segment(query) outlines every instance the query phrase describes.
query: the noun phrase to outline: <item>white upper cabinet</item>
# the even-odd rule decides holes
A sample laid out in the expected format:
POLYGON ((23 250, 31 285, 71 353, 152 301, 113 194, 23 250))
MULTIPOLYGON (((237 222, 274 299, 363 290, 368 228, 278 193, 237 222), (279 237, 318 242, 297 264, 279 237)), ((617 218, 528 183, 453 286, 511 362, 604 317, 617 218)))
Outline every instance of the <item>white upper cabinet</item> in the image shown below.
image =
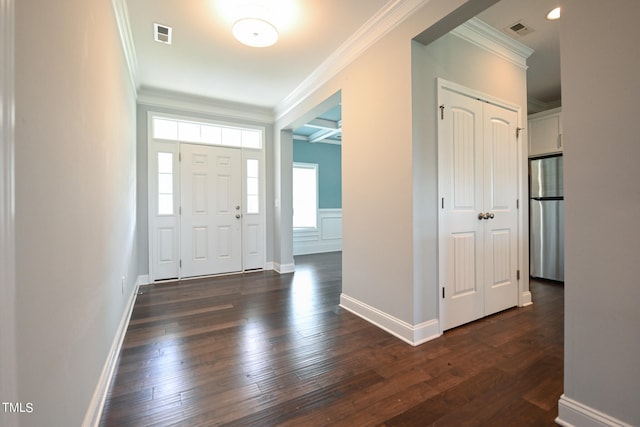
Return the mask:
POLYGON ((562 151, 562 117, 561 108, 558 108, 530 115, 528 119, 529 157, 563 152, 562 151))

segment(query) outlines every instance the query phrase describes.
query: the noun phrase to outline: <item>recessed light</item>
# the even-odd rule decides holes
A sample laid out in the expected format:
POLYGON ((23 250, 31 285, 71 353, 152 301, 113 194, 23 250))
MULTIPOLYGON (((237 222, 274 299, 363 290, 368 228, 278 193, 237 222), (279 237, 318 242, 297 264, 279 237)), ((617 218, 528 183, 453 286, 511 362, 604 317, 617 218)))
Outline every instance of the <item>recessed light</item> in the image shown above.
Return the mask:
POLYGON ((260 19, 252 18, 245 18, 237 21, 233 26, 232 33, 237 40, 246 45, 253 47, 266 47, 271 46, 277 42, 278 38, 278 32, 274 26, 268 22, 260 19))
POLYGON ((557 7, 548 12, 547 16, 545 17, 549 20, 557 20, 560 18, 561 14, 561 8, 559 7, 557 7))

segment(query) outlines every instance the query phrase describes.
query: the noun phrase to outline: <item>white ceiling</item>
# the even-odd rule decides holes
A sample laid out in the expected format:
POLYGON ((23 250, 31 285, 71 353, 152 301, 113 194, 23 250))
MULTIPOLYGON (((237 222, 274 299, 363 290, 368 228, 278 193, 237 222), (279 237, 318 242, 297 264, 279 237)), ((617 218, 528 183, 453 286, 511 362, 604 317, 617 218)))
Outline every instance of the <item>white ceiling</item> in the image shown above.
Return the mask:
POLYGON ((143 88, 160 89, 222 100, 273 108, 289 94, 333 52, 390 1, 388 0, 158 0, 126 0, 132 35, 137 57, 139 85, 143 88), (232 24, 242 16, 234 12, 225 12, 230 7, 246 6, 252 3, 267 3, 268 8, 259 9, 259 14, 263 14, 278 27, 280 38, 276 45, 266 48, 253 48, 242 45, 231 34, 232 24), (173 27, 173 45, 161 44, 153 40, 153 22, 173 27), (271 9, 279 4, 294 4, 295 15, 288 20, 287 13, 271 9))
MULTIPOLYGON (((336 50, 380 11, 399 0, 125 0, 128 12, 138 69, 137 78, 142 90, 161 90, 272 109, 303 82, 330 54, 336 50), (254 3, 269 4, 258 12, 273 22, 279 29, 280 39, 276 45, 266 48, 249 48, 237 42, 231 34, 232 24, 241 17, 239 12, 229 12, 228 5, 245 6, 254 3), (153 40, 153 22, 173 27, 173 43, 169 46, 153 40), (272 10, 278 4, 288 5, 287 10, 294 10, 293 14, 272 10)), ((502 0, 478 17, 499 30, 521 19, 536 30, 530 34, 516 39, 537 51, 529 58, 528 95, 546 104, 560 98, 560 74, 557 23, 544 20, 545 13, 557 4, 558 0, 502 0)))
POLYGON ((560 53, 558 27, 560 21, 550 21, 546 19, 547 12, 559 5, 559 0, 502 0, 477 16, 478 18, 534 50, 533 54, 527 59, 527 91, 530 104, 548 104, 554 107, 561 97, 560 87, 560 53), (534 31, 520 37, 505 29, 519 21, 523 21, 534 31))

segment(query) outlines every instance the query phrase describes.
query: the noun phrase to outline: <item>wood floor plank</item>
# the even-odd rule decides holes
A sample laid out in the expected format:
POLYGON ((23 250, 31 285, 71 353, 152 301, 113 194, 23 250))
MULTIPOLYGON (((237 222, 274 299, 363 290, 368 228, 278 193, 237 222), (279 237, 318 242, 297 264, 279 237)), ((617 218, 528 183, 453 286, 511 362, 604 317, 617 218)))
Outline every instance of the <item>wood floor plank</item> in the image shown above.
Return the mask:
POLYGON ((446 332, 442 337, 414 348, 338 306, 341 292, 341 253, 331 253, 296 257, 296 273, 281 275, 268 271, 157 284, 143 287, 137 300, 102 415, 100 426, 245 426, 390 425, 425 426, 504 425, 535 426, 553 425, 562 388, 563 350, 563 285, 551 282, 532 281, 533 306, 508 310, 446 332))
POLYGON ((241 426, 260 425, 276 425, 292 419, 297 418, 316 409, 321 408, 331 402, 341 399, 345 396, 357 390, 365 389, 371 385, 382 381, 382 378, 373 371, 367 371, 354 375, 349 378, 335 383, 330 386, 317 389, 297 398, 285 400, 277 405, 241 418, 233 421, 229 425, 241 426))

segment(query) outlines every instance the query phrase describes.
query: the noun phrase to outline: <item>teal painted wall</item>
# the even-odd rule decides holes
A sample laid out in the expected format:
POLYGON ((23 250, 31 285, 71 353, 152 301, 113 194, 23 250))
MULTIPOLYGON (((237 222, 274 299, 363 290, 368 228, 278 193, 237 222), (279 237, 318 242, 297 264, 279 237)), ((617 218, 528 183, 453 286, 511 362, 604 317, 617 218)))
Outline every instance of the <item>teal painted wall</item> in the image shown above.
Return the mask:
POLYGON ((322 209, 342 208, 341 156, 341 145, 321 143, 309 143, 305 141, 294 140, 293 145, 293 162, 312 163, 318 164, 319 208, 322 209))

